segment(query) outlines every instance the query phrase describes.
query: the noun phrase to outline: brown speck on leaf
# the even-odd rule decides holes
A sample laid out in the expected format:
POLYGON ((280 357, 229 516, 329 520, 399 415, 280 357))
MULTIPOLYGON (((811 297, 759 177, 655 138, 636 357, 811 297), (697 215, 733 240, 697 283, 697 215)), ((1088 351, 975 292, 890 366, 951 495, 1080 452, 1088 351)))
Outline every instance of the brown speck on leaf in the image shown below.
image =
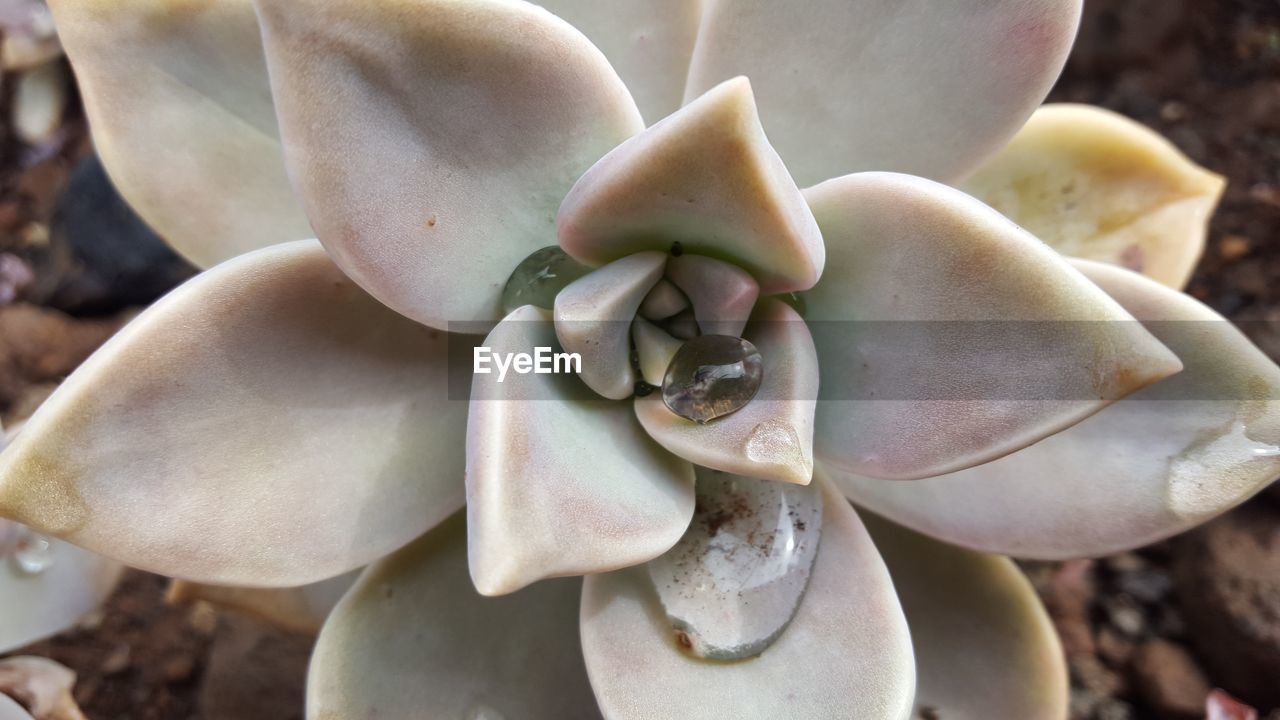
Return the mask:
POLYGON ((691 650, 693 646, 692 640, 686 631, 676 631, 675 638, 677 645, 684 650, 691 650))
POLYGON ((426 219, 425 223, 428 228, 432 228, 436 226, 437 222, 437 214, 432 214, 426 219))

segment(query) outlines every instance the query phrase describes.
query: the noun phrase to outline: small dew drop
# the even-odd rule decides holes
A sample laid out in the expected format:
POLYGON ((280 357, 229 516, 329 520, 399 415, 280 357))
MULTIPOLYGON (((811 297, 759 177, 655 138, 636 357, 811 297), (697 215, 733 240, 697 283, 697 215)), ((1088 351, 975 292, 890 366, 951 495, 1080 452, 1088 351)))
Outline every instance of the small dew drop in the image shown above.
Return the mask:
POLYGON ((20 528, 18 539, 12 551, 12 559, 19 570, 28 575, 38 575, 46 571, 54 564, 54 553, 51 540, 26 528, 20 528))
POLYGON ((1280 457, 1280 446, 1268 446, 1270 447, 1253 448, 1253 456, 1263 458, 1276 457, 1280 457))
POLYGON ((790 423, 771 419, 756 425, 748 436, 745 447, 745 454, 751 462, 776 464, 806 464, 798 433, 790 423))
POLYGON ((504 313, 509 313, 522 306, 531 305, 546 309, 552 309, 556 295, 567 285, 590 272, 591 268, 577 262, 557 246, 548 246, 533 253, 516 266, 503 289, 502 302, 504 313))

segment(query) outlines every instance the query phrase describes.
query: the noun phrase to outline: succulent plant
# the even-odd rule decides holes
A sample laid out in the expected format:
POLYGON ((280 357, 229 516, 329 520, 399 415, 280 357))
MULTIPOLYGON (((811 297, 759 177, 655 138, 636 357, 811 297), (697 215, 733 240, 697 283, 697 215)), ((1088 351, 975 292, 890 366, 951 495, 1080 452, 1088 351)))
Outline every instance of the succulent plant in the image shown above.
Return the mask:
POLYGON ((1045 611, 1007 555, 1054 559, 1126 549, 1177 533, 1243 501, 1280 473, 1280 371, 1221 317, 1181 293, 1222 183, 1139 126, 1091 107, 1037 107, 1063 64, 1080 10, 1071 0, 835 0, 796 4, 721 0, 522 3, 515 0, 129 0, 58 0, 52 7, 86 102, 98 149, 124 196, 187 257, 214 266, 148 309, 77 370, 0 457, 0 514, 130 564, 204 585, 243 586, 223 596, 276 616, 321 610, 303 586, 369 566, 325 619, 309 672, 310 717, 608 718, 1064 717, 1067 678, 1045 611), (509 356, 543 347, 578 355, 580 373, 471 374, 477 346, 509 356))

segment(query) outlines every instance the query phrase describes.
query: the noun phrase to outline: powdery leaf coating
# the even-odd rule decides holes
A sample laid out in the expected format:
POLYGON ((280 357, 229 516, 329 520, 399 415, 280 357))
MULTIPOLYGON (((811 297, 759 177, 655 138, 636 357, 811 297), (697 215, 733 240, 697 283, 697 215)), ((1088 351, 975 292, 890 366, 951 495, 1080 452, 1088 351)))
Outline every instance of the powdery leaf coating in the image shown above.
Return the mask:
POLYGON ((256 588, 205 584, 176 580, 170 586, 166 596, 168 602, 178 604, 208 602, 223 608, 248 614, 271 623, 290 632, 314 635, 318 633, 329 613, 358 577, 360 571, 356 570, 316 583, 290 588, 256 588))
POLYGON ((1082 105, 1060 104, 1041 107, 1005 148, 962 184, 963 188, 1066 255, 1126 266, 1174 288, 1184 288, 1203 250, 1210 217, 1225 186, 1225 179, 1198 166, 1158 133, 1106 109, 1082 105))
POLYGON ((422 323, 445 330, 449 322, 500 320, 500 294, 509 275, 526 256, 554 242, 555 211, 575 180, 601 156, 643 127, 634 102, 602 54, 571 26, 541 8, 514 0, 394 0, 372 3, 337 0, 257 0, 289 169, 319 238, 347 274, 386 305, 422 323))
MULTIPOLYGON (((607 571, 646 562, 677 543, 694 512, 694 475, 692 465, 668 453, 647 437, 632 415, 628 403, 599 399, 572 374, 510 374, 499 384, 496 374, 475 374, 467 437, 467 509, 471 571, 476 588, 484 595, 508 594, 542 578, 607 571)), ((548 313, 528 305, 505 318, 483 342, 496 353, 526 352, 537 346, 555 347, 555 336, 548 313)))
POLYGON ((992 718, 1016 718, 1020 720, 1067 720, 1069 677, 1056 631, 1033 588, 1015 564, 1007 558, 981 554, 933 541, 868 513, 861 514, 888 568, 911 629, 918 679, 915 699, 917 715, 952 720, 988 720, 992 718))
POLYGON ((235 255, 267 245, 314 236, 287 180, 257 20, 251 0, 52 0, 58 32, 75 70, 97 151, 117 188, 130 205, 182 255, 205 268, 235 255))
POLYGON ((749 82, 741 77, 722 83, 603 157, 575 183, 559 210, 557 225, 560 247, 580 261, 597 265, 644 250, 668 251, 678 241, 686 253, 716 257, 738 266, 753 275, 765 294, 811 288, 822 272, 824 254, 821 234, 801 194, 762 131, 749 82))
POLYGON ((707 663, 681 652, 644 568, 585 577, 581 613, 582 645, 591 682, 603 715, 610 720, 720 719, 835 718, 878 718, 906 720, 911 712, 915 675, 908 629, 886 568, 853 509, 824 482, 822 542, 806 594, 789 628, 757 658, 731 663, 707 663))
POLYGON ((932 476, 986 462, 1021 448, 1077 422, 1119 398, 1180 370, 1179 360, 1116 303, 1044 244, 978 201, 954 189, 916 177, 887 173, 862 173, 829 181, 805 192, 827 239, 829 259, 823 282, 802 297, 819 352, 824 400, 817 405, 817 456, 852 472, 879 477, 908 479, 932 476))
POLYGON ((658 392, 634 400, 635 413, 646 432, 669 451, 698 465, 745 476, 808 485, 813 471, 814 414, 818 390, 818 357, 806 324, 791 307, 776 299, 762 300, 743 336, 758 348, 764 363, 762 384, 754 398, 741 409, 702 425, 671 412, 658 392))
POLYGON ((477 597, 467 577, 466 536, 459 516, 370 568, 338 605, 320 635, 312 656, 307 687, 308 720, 416 720, 427 718, 553 720, 591 720, 599 717, 585 674, 576 625, 580 580, 559 579, 542 582, 513 595, 496 598, 477 597))
POLYGON ((1228 322, 1190 297, 1124 269, 1078 260, 1075 264, 1179 354, 1186 366, 1184 371, 1109 407, 1083 422, 1000 460, 953 474, 912 483, 889 483, 833 471, 833 476, 852 500, 899 523, 945 541, 990 552, 1033 558, 1056 559, 1109 554, 1156 542, 1200 524, 1248 499, 1280 476, 1280 369, 1228 322))
POLYGON ((957 0, 941 4, 932 0, 817 0, 798 7, 792 3, 745 0, 707 0, 703 24, 693 56, 685 97, 687 102, 732 76, 746 75, 756 89, 765 130, 801 187, 855 171, 889 170, 949 181, 962 177, 1011 138, 1045 97, 1066 59, 1080 16, 1081 0, 957 0))
POLYGON ((466 401, 448 399, 446 353, 452 341, 470 353, 470 342, 414 323, 388 310, 348 280, 314 241, 300 241, 244 254, 194 278, 150 307, 85 362, 32 417, 0 460, 0 514, 131 565, 174 577, 219 584, 290 586, 316 581, 362 566, 419 535, 462 506, 466 401))
POLYGON ((647 123, 655 122, 678 109, 681 105, 685 82, 701 15, 701 0, 539 0, 539 4, 561 17, 585 34, 606 56, 630 91, 647 123))

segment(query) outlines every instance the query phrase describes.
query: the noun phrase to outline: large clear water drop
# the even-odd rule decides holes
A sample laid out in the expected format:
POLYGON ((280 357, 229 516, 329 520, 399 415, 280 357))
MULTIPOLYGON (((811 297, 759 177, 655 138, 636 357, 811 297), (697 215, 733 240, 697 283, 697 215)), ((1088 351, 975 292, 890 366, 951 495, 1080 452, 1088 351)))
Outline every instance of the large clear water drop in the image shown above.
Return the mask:
POLYGON ((521 306, 532 305, 545 309, 552 309, 556 295, 566 286, 590 272, 591 268, 578 262, 569 256, 558 246, 548 246, 534 252, 517 265, 503 289, 502 300, 504 314, 508 314, 521 306))
POLYGON ((760 655, 783 633, 801 604, 818 550, 821 533, 822 498, 820 488, 767 481, 699 468, 694 520, 674 549, 647 564, 649 573, 672 627, 677 645, 696 657, 717 660, 738 660, 760 655))
POLYGON ((686 342, 676 353, 668 367, 662 383, 663 400, 667 407, 676 414, 699 423, 703 423, 731 413, 745 406, 758 392, 763 380, 763 363, 760 353, 752 343, 740 338, 721 335, 702 335, 686 342))

